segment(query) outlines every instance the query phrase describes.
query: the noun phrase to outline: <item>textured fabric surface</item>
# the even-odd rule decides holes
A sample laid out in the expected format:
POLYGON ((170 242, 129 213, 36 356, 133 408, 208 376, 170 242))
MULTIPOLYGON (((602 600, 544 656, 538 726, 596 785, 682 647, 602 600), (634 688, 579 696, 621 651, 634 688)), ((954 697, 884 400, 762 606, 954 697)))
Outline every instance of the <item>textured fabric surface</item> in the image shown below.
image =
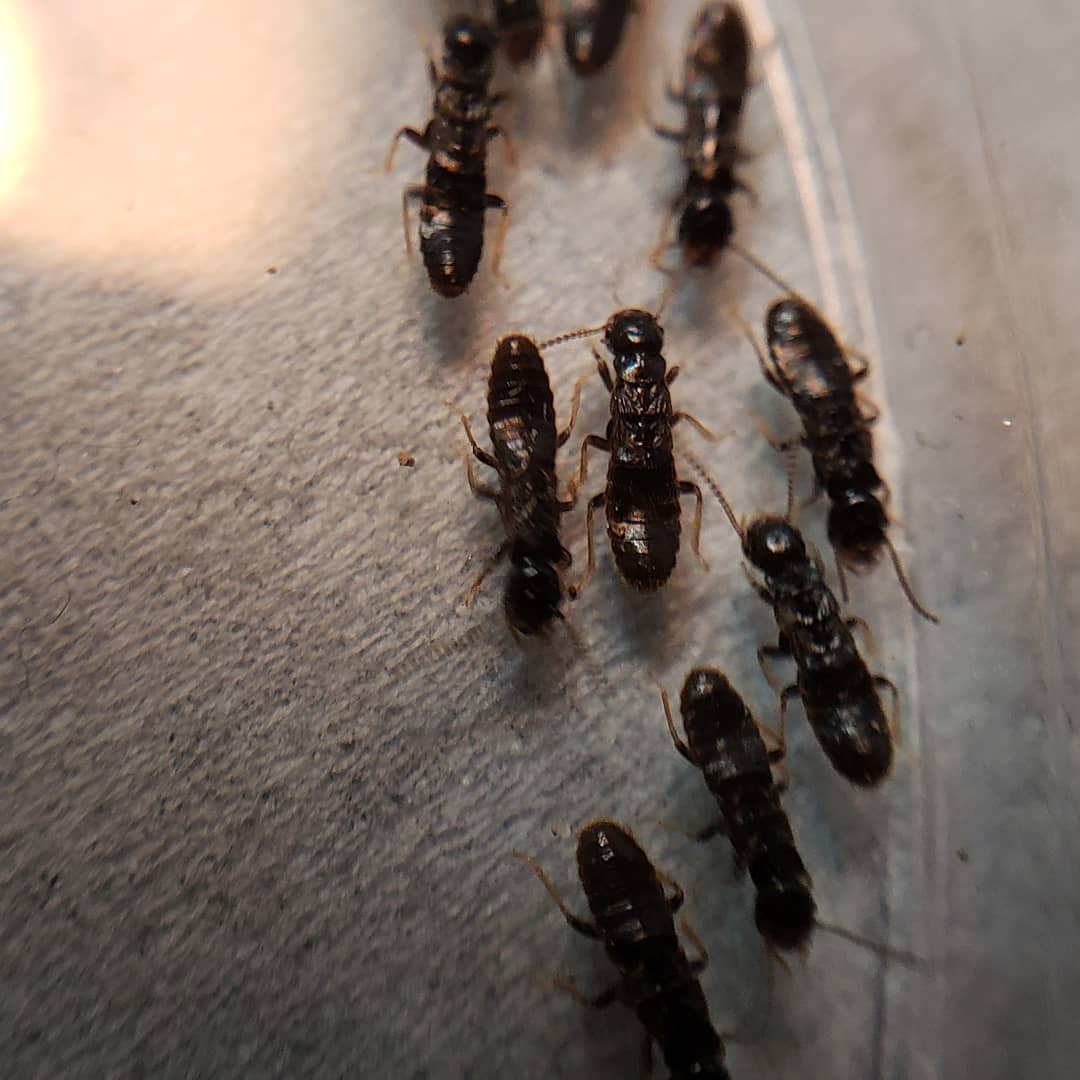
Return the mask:
MULTIPOLYGON (((895 774, 879 792, 856 792, 833 775, 796 708, 789 721, 789 809, 824 919, 926 957, 919 972, 822 933, 805 962, 770 969, 724 839, 699 847, 656 822, 696 829, 714 814, 702 780, 670 747, 654 677, 675 692, 694 663, 722 666, 767 723, 777 708, 753 655, 774 627, 741 572, 737 541, 714 503, 706 504, 703 569, 685 545, 672 584, 656 597, 631 596, 615 581, 601 531, 598 575, 569 613, 573 632, 522 645, 504 627, 497 570, 469 611, 461 598, 501 536, 497 513, 466 488, 461 428, 444 400, 470 412, 479 433, 492 343, 511 329, 542 337, 603 321, 618 304, 655 305, 664 285, 647 261, 680 171, 675 147, 651 135, 641 112, 678 123, 659 87, 680 51, 693 0, 647 4, 613 73, 583 89, 551 55, 517 88, 508 115, 518 166, 493 145, 491 187, 512 204, 501 284, 486 263, 465 299, 439 301, 401 241, 399 190, 422 176, 423 155, 403 143, 390 177, 380 167, 394 128, 424 122, 430 103, 423 51, 438 5, 276 0, 155 4, 5 4, 29 87, 22 172, 0 186, 0 355, 5 393, 0 415, 0 1072, 9 1077, 610 1077, 636 1075, 640 1037, 629 1011, 588 1012, 550 986, 557 973, 600 991, 613 977, 600 949, 572 933, 512 848, 536 854, 575 909, 573 830, 596 815, 626 821, 660 865, 687 888, 687 916, 712 953, 705 989, 738 1077, 917 1078, 1067 1076, 1079 1046, 1066 1009, 1079 993, 1074 793, 1078 521, 1069 470, 1076 462, 1075 308, 1077 161, 1061 138, 1076 95, 1077 18, 1047 0, 1018 5, 774 1, 776 32, 746 114, 747 178, 758 198, 736 200, 741 241, 822 302, 875 364, 868 391, 884 408, 877 436, 913 581, 944 621, 937 629, 914 620, 887 568, 853 583, 853 604, 878 637, 873 663, 902 689, 902 746, 895 774)), ((783 463, 760 439, 751 410, 782 434, 796 423, 724 313, 731 304, 756 323, 776 289, 732 258, 711 275, 684 283, 667 314, 667 359, 684 367, 673 397, 727 439, 715 446, 678 434, 717 474, 740 514, 783 505, 783 463)), ((587 342, 548 353, 561 418, 575 378, 593 367, 587 342)), ((594 379, 562 466, 567 476, 580 436, 603 428, 608 403, 594 379)), ((577 571, 584 565, 584 512, 564 524, 577 571)), ((802 516, 824 551, 821 504, 802 516)), ((773 33, 758 1, 748 5, 763 38, 773 33)))

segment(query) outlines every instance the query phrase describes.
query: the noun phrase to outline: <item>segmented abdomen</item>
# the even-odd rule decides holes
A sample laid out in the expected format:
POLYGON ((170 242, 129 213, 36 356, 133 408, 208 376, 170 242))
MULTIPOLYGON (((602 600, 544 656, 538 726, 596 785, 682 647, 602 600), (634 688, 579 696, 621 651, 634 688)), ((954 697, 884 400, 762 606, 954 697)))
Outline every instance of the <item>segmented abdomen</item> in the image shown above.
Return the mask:
POLYGON ((637 468, 622 464, 613 454, 609 465, 606 506, 608 534, 617 570, 627 583, 640 591, 655 591, 664 585, 671 575, 676 564, 681 532, 680 511, 674 461, 669 455, 651 468, 637 468))

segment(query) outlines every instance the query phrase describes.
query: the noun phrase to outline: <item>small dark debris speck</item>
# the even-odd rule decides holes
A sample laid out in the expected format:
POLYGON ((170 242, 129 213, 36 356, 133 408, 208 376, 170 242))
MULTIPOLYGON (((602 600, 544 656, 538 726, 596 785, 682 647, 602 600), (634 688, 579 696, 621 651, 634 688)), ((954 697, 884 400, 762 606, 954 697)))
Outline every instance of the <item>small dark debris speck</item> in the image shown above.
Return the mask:
POLYGON ((279 269, 275 266, 269 266, 266 270, 266 275, 276 275, 279 269))
POLYGON ((411 467, 415 466, 416 461, 415 457, 401 450, 397 455, 397 459, 400 466, 405 467, 411 467))
POLYGON ((959 848, 956 852, 957 857, 961 862, 968 863, 970 859, 970 856, 968 852, 965 848, 959 848))

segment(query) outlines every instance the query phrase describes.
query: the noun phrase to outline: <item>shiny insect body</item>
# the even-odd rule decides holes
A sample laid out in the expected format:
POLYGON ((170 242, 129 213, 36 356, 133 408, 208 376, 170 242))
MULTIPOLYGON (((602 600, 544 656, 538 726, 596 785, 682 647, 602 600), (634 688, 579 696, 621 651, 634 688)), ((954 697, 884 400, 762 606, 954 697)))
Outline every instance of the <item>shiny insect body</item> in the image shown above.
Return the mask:
POLYGON ((739 870, 748 871, 756 889, 755 922, 760 933, 774 947, 787 950, 806 947, 814 928, 816 911, 810 877, 797 850, 788 818, 780 803, 781 788, 773 779, 772 764, 783 758, 783 744, 769 750, 750 711, 724 674, 712 668, 698 668, 688 673, 681 692, 680 707, 686 742, 677 733, 665 691, 662 700, 675 749, 701 772, 720 809, 720 817, 696 835, 702 841, 722 833, 730 839, 739 870))
MULTIPOLYGON (((772 386, 791 401, 803 425, 802 443, 811 454, 815 473, 815 491, 824 490, 830 502, 827 527, 843 583, 843 566, 857 571, 875 565, 884 550, 889 551, 902 588, 915 610, 932 622, 938 621, 915 597, 887 532, 889 520, 885 505, 888 489, 875 468, 872 426, 878 415, 876 410, 866 411, 856 389, 869 371, 865 362, 853 369, 845 351, 822 316, 806 301, 792 294, 771 304, 765 317, 768 357, 755 345, 763 375, 772 386)), ((798 440, 779 446, 793 449, 798 440)))
POLYGON ((656 591, 664 585, 674 571, 681 537, 680 495, 693 493, 697 501, 692 537, 692 549, 698 554, 703 496, 697 484, 677 478, 673 450, 673 425, 685 418, 710 439, 716 438, 691 415, 673 410, 669 388, 680 368, 667 368, 662 352, 663 332, 654 315, 640 309, 625 309, 614 314, 604 328, 604 343, 613 356, 615 375, 611 374, 606 362, 597 354, 598 370, 610 395, 610 417, 604 437, 589 434, 583 442, 576 491, 586 479, 588 447, 610 453, 605 490, 592 497, 587 510, 588 563, 584 578, 571 589, 571 597, 580 592, 595 570, 593 520, 596 510, 606 509, 608 534, 617 571, 626 583, 641 592, 656 591))
POLYGON ((545 30, 544 12, 540 0, 494 0, 494 23, 504 55, 512 65, 517 66, 533 62, 542 44, 545 30))
MULTIPOLYGON (((692 30, 685 60, 682 90, 668 87, 668 96, 686 108, 685 128, 676 131, 659 125, 655 131, 680 143, 687 174, 684 190, 675 202, 672 213, 679 216, 677 239, 687 264, 700 267, 709 266, 729 244, 735 229, 729 199, 736 189, 745 187, 734 172, 738 156, 737 132, 748 87, 751 43, 746 23, 737 4, 726 2, 708 2, 701 7, 692 30)), ((666 222, 659 248, 668 246, 666 222)))
POLYGON ((605 1007, 618 1000, 634 1008, 647 1033, 646 1052, 657 1042, 673 1080, 729 1080, 723 1042, 713 1027, 698 977, 708 958, 689 959, 679 941, 673 917, 683 902, 683 892, 672 882, 673 894, 666 895, 662 878, 631 834, 615 822, 600 820, 586 825, 579 834, 577 852, 579 875, 593 919, 582 919, 569 910, 540 867, 530 858, 518 855, 530 865, 555 900, 569 925, 579 932, 602 943, 621 976, 619 983, 594 998, 587 998, 564 984, 564 988, 594 1007, 605 1007))
POLYGON ((588 77, 597 74, 611 62, 621 43, 629 16, 634 7, 634 0, 566 0, 562 17, 565 55, 572 70, 580 76, 588 77))
POLYGON ((496 347, 488 386, 487 415, 493 454, 480 448, 464 415, 460 416, 475 457, 499 473, 499 489, 478 483, 468 460, 469 484, 475 493, 498 504, 507 537, 469 592, 470 600, 495 562, 508 555, 511 567, 504 593, 504 611, 513 630, 526 635, 536 634, 561 616, 562 588, 559 570, 570 564, 570 556, 559 540, 559 517, 574 506, 573 500, 561 501, 557 495, 556 450, 569 439, 580 403, 581 382, 576 386, 569 425, 561 434, 556 429, 553 393, 537 343, 521 334, 502 339, 496 347))
POLYGON ((797 669, 797 682, 781 692, 781 741, 789 699, 797 695, 802 701, 811 727, 834 768, 851 783, 865 787, 877 786, 890 772, 894 754, 892 731, 878 692, 881 687, 891 691, 895 711, 898 695, 895 685, 884 676, 871 674, 857 647, 851 629, 863 620, 842 617, 836 598, 826 582, 819 557, 811 555, 801 533, 788 518, 762 513, 741 526, 720 487, 694 458, 690 458, 720 503, 741 541, 743 554, 763 580, 752 580, 755 590, 772 608, 779 632, 777 645, 758 648, 758 661, 771 684, 765 662, 768 657, 792 657, 797 669))
POLYGON ((768 656, 791 656, 798 670, 797 683, 784 689, 781 698, 782 722, 788 699, 799 695, 815 735, 836 770, 853 784, 873 787, 887 776, 893 761, 893 737, 877 690, 882 686, 896 693, 895 686, 882 676, 872 675, 858 650, 850 628, 859 621, 842 619, 837 601, 826 582, 820 562, 810 556, 801 533, 784 518, 764 514, 752 520, 743 533, 743 551, 750 563, 763 574, 764 584, 755 583, 758 592, 772 607, 779 631, 778 646, 758 649, 760 663, 768 656))
POLYGON ((386 161, 389 169, 398 140, 403 137, 430 153, 425 184, 406 187, 403 197, 403 223, 409 248, 408 209, 412 202, 420 203, 420 248, 432 288, 443 297, 454 298, 465 292, 477 271, 482 253, 485 214, 489 210, 499 210, 504 214, 494 257, 497 266, 508 213, 506 201, 486 190, 487 142, 504 131, 490 123, 491 111, 503 98, 488 91, 494 65, 495 35, 485 23, 465 15, 451 19, 444 30, 444 54, 441 74, 431 63, 430 71, 435 90, 433 117, 423 132, 404 126, 395 135, 386 161))

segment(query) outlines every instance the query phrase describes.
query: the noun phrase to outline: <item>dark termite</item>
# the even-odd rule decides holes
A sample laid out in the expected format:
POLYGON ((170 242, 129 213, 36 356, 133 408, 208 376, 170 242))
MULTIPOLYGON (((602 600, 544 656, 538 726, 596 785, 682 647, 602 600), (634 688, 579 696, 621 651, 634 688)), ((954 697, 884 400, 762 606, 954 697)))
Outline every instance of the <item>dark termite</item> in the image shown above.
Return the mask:
MULTIPOLYGON (((605 490, 589 499, 587 514, 588 563, 583 578, 569 590, 573 599, 585 585, 596 568, 593 523, 595 510, 606 508, 608 534, 617 570, 626 583, 644 593, 662 588, 675 568, 681 533, 680 495, 693 494, 697 500, 691 548, 700 557, 699 544, 703 499, 698 484, 676 477, 672 429, 678 421, 686 419, 711 441, 717 438, 690 414, 673 411, 669 388, 680 370, 677 366, 668 370, 662 353, 663 331, 655 316, 641 309, 626 309, 615 313, 603 327, 605 345, 614 357, 615 377, 594 349, 600 374, 610 395, 610 417, 604 438, 591 433, 582 443, 579 474, 572 491, 578 492, 587 475, 587 451, 590 446, 610 454, 605 490)), ((586 329, 552 339, 547 345, 598 332, 586 329)))
POLYGON ((611 62, 620 45, 629 15, 635 5, 633 0, 566 0, 562 16, 565 53, 569 64, 576 74, 587 77, 597 74, 611 62))
POLYGON ((433 116, 422 134, 411 127, 402 127, 394 136, 385 165, 389 171, 398 141, 402 136, 430 153, 425 184, 406 187, 403 197, 402 213, 407 247, 411 250, 408 226, 409 202, 421 203, 419 234, 422 255, 433 290, 447 298, 464 294, 476 273, 482 253, 485 211, 496 209, 504 214, 494 255, 497 269, 509 211, 502 197, 486 192, 486 156, 488 140, 505 132, 489 123, 491 111, 503 98, 488 92, 494 64, 495 35, 485 23, 466 15, 450 19, 444 30, 444 55, 441 75, 431 62, 430 73, 435 89, 433 116))
POLYGON ((722 1040, 713 1027, 698 977, 708 959, 698 940, 701 957, 690 961, 680 944, 673 918, 684 900, 681 889, 658 873, 632 835, 615 822, 603 820, 587 824, 579 834, 577 852, 579 875, 592 915, 592 921, 575 916, 567 907, 539 865, 527 855, 513 853, 533 869, 573 929, 604 944, 608 956, 621 973, 620 982, 591 999, 562 980, 557 984, 581 1001, 599 1009, 619 1000, 634 1009, 646 1030, 645 1060, 651 1064, 652 1041, 657 1041, 673 1080, 731 1080, 724 1064, 725 1052, 722 1040), (664 892, 665 881, 674 889, 670 896, 664 892))
POLYGON ((749 328, 744 328, 755 349, 763 375, 772 386, 791 401, 803 424, 802 438, 782 443, 769 439, 779 449, 792 449, 801 441, 811 454, 815 473, 815 496, 824 490, 831 502, 827 526, 845 598, 847 594, 844 566, 857 572, 876 564, 883 550, 888 550, 902 590, 916 612, 933 623, 939 619, 916 598, 896 550, 886 533, 889 520, 884 504, 888 489, 875 468, 871 425, 878 419, 878 410, 866 411, 855 389, 869 371, 865 361, 856 370, 848 362, 846 351, 821 315, 809 302, 794 294, 774 302, 767 311, 765 325, 769 356, 764 354, 749 328))
POLYGON ((755 921, 759 932, 775 948, 787 950, 805 948, 815 925, 815 908, 810 877, 797 851, 788 818, 780 803, 781 787, 773 780, 772 763, 780 760, 784 752, 782 744, 769 751, 751 712, 724 674, 712 668, 697 668, 688 673, 681 692, 680 707, 686 738, 685 744, 676 730, 666 691, 661 692, 670 735, 678 752, 701 771, 720 808, 720 817, 695 836, 703 841, 721 833, 729 837, 740 872, 748 870, 756 889, 755 921))
MULTIPOLYGON (((737 131, 749 82, 750 36, 738 5, 727 2, 708 2, 700 9, 692 30, 685 59, 682 90, 667 86, 668 96, 686 108, 686 121, 683 131, 656 125, 657 134, 681 142, 683 160, 687 170, 685 188, 673 204, 672 215, 679 214, 677 238, 687 264, 698 267, 709 266, 730 243, 735 228, 728 199, 737 188, 747 190, 734 172, 738 156, 737 131)), ((653 260, 659 265, 660 254, 669 244, 667 219, 653 260)))
POLYGON ((836 770, 853 784, 869 787, 879 784, 890 771, 894 755, 892 734, 877 688, 888 687, 896 702, 898 691, 887 678, 870 673, 855 644, 850 628, 863 623, 859 618, 842 619, 837 601, 826 582, 820 560, 810 555, 800 531, 785 517, 761 514, 741 526, 722 491, 694 457, 687 455, 714 493, 741 540, 743 553, 765 582, 752 581, 756 592, 772 607, 779 631, 778 645, 758 648, 758 659, 767 678, 766 656, 791 656, 798 669, 797 683, 782 690, 780 722, 782 740, 788 699, 800 696, 815 735, 836 770))
POLYGON ((569 426, 557 434, 552 391, 540 351, 530 338, 516 334, 502 339, 496 347, 488 387, 487 416, 494 455, 478 446, 466 417, 459 413, 474 456, 499 474, 499 490, 477 483, 471 458, 467 459, 469 485, 477 495, 497 502, 507 537, 471 587, 466 603, 470 603, 481 583, 498 560, 509 553, 511 568, 504 594, 504 610, 512 629, 529 636, 547 627, 554 618, 561 618, 562 589, 559 568, 570 564, 570 556, 559 540, 559 516, 574 506, 573 500, 560 501, 557 493, 556 450, 569 439, 577 414, 583 378, 575 389, 569 426))
POLYGON ((494 0, 494 23, 504 54, 512 65, 517 66, 532 62, 535 58, 543 41, 545 27, 543 10, 540 0, 494 0))

